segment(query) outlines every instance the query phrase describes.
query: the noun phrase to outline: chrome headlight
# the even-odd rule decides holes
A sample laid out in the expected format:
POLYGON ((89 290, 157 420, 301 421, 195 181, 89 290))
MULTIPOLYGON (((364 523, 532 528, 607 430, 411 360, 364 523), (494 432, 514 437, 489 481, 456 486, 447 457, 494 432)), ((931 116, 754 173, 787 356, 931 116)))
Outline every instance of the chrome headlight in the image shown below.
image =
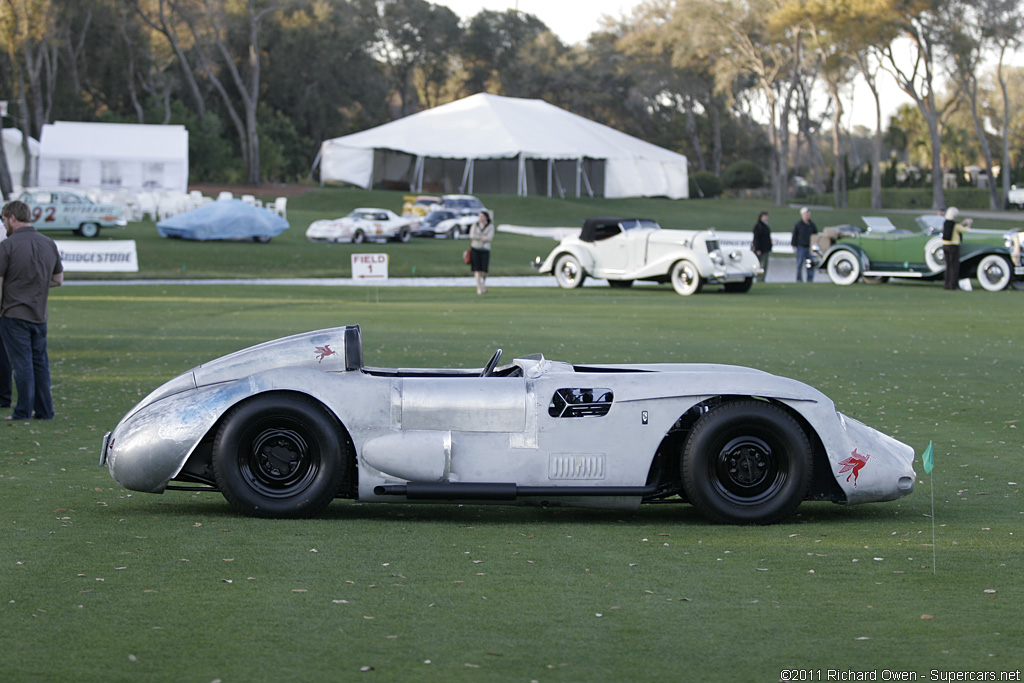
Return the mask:
POLYGON ((730 260, 737 262, 741 261, 742 257, 742 253, 738 251, 734 251, 729 254, 730 260))

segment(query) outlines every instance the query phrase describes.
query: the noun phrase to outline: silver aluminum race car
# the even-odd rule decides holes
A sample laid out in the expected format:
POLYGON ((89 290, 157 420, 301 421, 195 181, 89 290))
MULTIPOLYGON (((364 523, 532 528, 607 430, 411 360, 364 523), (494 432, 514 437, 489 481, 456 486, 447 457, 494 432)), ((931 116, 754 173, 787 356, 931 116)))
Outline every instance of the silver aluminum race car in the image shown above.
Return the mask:
POLYGON ((692 503, 708 519, 721 523, 766 524, 783 520, 805 500, 827 500, 847 504, 893 500, 910 493, 914 487, 913 449, 838 412, 830 399, 803 383, 747 368, 705 364, 572 365, 531 354, 499 367, 499 349, 482 369, 398 369, 364 367, 359 325, 303 333, 261 344, 201 365, 164 384, 135 406, 103 440, 101 460, 116 481, 128 489, 157 493, 176 488, 218 490, 241 513, 269 518, 317 515, 337 496, 375 502, 462 502, 632 508, 644 502, 667 500, 692 503))

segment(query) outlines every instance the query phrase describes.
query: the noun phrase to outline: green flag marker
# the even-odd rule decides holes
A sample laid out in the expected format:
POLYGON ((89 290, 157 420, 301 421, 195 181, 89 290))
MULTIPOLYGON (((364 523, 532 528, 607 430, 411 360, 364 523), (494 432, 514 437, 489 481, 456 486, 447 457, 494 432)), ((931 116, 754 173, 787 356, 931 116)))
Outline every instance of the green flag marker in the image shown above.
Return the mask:
POLYGON ((934 465, 933 452, 933 443, 930 441, 928 446, 922 454, 922 462, 925 473, 931 473, 934 465))

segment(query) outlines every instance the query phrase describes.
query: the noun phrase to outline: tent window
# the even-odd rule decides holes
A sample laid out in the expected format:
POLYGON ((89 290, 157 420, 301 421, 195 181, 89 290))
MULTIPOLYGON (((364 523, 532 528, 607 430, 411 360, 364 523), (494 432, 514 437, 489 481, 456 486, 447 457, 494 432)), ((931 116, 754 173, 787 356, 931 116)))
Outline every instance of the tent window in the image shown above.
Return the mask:
POLYGON ((147 189, 153 189, 163 187, 164 168, 164 164, 159 162, 148 162, 143 164, 143 187, 147 189))
POLYGON ((59 165, 59 184, 64 185, 79 185, 81 182, 81 162, 78 160, 60 160, 59 165))
POLYGON ((119 162, 113 161, 101 161, 101 186, 108 187, 120 187, 122 183, 122 179, 119 162))

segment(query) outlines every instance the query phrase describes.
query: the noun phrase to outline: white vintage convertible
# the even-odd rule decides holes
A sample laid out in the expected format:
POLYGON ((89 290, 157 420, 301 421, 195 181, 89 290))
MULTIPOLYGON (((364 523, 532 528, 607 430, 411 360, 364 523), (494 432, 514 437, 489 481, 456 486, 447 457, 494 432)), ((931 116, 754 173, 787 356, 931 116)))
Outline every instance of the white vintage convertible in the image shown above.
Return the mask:
POLYGON ((637 280, 670 282, 677 293, 685 296, 700 292, 704 285, 723 285, 726 291, 749 292, 755 276, 761 272, 757 257, 750 250, 736 250, 726 253, 720 248, 714 230, 663 230, 654 220, 633 218, 590 218, 585 221, 579 235, 566 237, 539 266, 540 273, 553 273, 559 286, 566 288, 580 287, 588 276, 606 279, 611 287, 629 287, 637 280))
POLYGON ((157 493, 176 488, 219 490, 234 508, 249 516, 296 517, 318 514, 336 497, 378 502, 461 502, 627 508, 654 501, 688 502, 715 523, 769 524, 789 517, 805 499, 850 504, 894 500, 913 491, 912 448, 838 412, 829 398, 801 382, 742 367, 704 364, 618 365, 575 365, 532 354, 499 366, 500 350, 480 369, 414 369, 365 367, 359 326, 348 326, 296 335, 258 345, 201 365, 164 384, 135 406, 103 440, 100 463, 127 489, 157 493))

